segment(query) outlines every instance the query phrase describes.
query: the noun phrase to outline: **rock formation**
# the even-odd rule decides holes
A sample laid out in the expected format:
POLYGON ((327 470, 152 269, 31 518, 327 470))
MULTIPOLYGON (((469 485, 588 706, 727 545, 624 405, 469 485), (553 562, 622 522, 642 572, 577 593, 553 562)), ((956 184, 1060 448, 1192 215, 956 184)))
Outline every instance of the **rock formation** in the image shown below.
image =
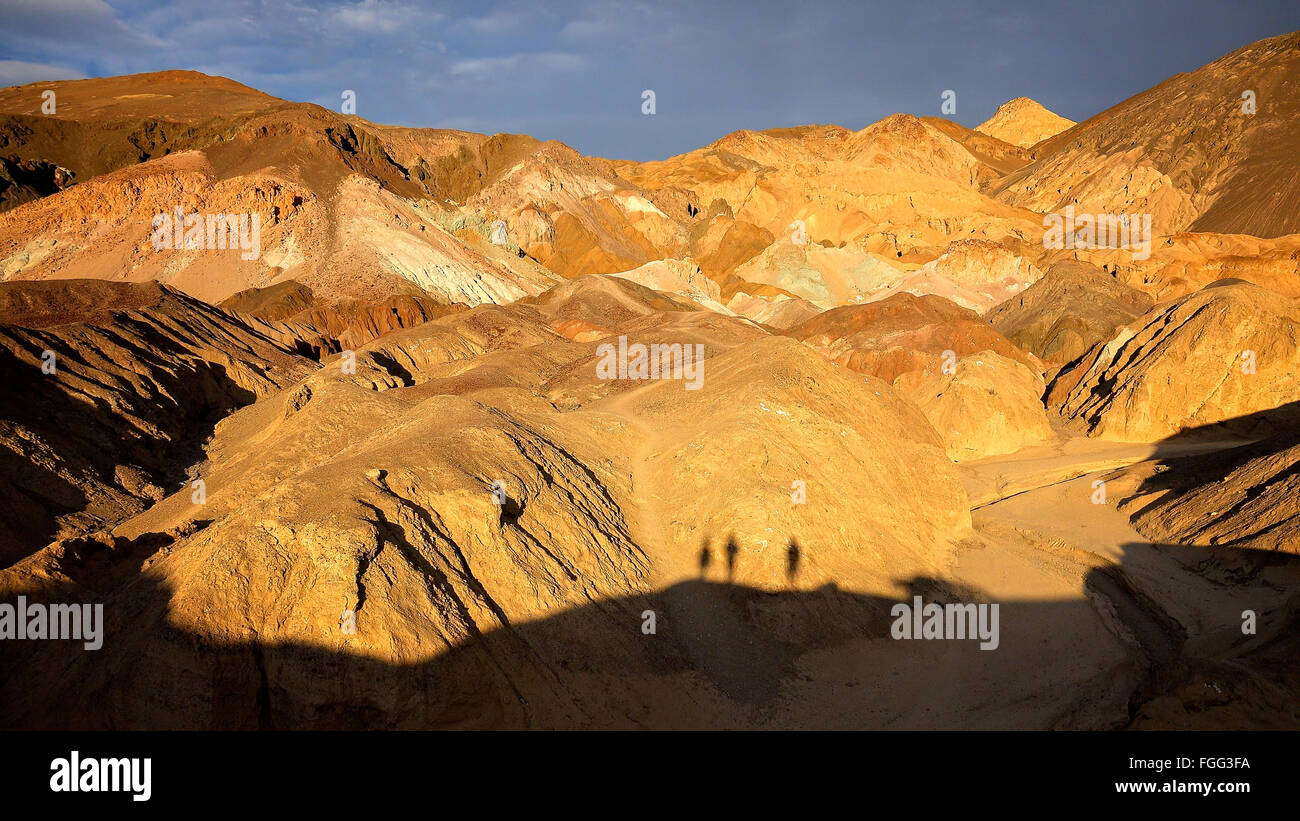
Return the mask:
POLYGON ((182 71, 0 88, 0 601, 105 604, 105 646, 0 639, 0 726, 10 729, 667 728, 1295 728, 1300 454, 1300 232, 1295 167, 1297 33, 1255 43, 1074 124, 1021 97, 974 130, 945 119, 897 113, 855 130, 827 124, 735 132, 693 151, 649 163, 602 159, 526 135, 390 126, 270 96, 227 79, 182 71), (973 641, 903 641, 893 633, 895 607, 920 597, 934 604, 1002 609, 996 650, 973 641), (1063 208, 1153 216, 1149 249, 1048 247, 1044 218, 1063 208), (1260 616, 1257 634, 1240 629, 1246 606, 1260 616), (57 114, 40 111, 41 92, 57 91, 57 114))
POLYGON ((1052 439, 1053 435, 1042 401, 1044 385, 1041 375, 1019 362, 986 350, 956 359, 946 373, 942 364, 938 370, 911 371, 900 375, 894 382, 895 389, 919 407, 944 440, 947 454, 956 462, 1013 452, 1052 439))
POLYGON ((1295 32, 1249 44, 1195 71, 1179 74, 1034 147, 1034 162, 1000 180, 994 195, 1006 202, 1044 212, 1058 211, 1070 203, 1083 213, 1151 213, 1155 232, 1163 237, 1183 230, 1247 234, 1267 238, 1300 232, 1300 215, 1283 204, 1298 199, 1295 177, 1287 172, 1300 140, 1300 115, 1295 108, 1296 91, 1292 81, 1300 63, 1300 33, 1295 32), (1243 95, 1246 90, 1252 92, 1253 110, 1243 95))
POLYGON ((1095 344, 1110 339, 1115 330, 1149 311, 1154 303, 1145 293, 1123 285, 1097 267, 1082 262, 1058 262, 1050 267, 1045 275, 1017 296, 1012 296, 985 314, 985 318, 1001 333, 1023 350, 1031 352, 1052 364, 1063 365, 1074 361, 1095 344))
POLYGON ((933 295, 917 297, 907 293, 901 293, 881 301, 832 309, 791 328, 786 333, 848 368, 892 382, 901 374, 916 370, 939 370, 945 350, 957 356, 988 350, 1028 366, 1037 373, 1042 365, 1033 355, 1021 351, 973 312, 933 295))
POLYGON ((976 131, 1026 150, 1074 126, 1074 122, 1052 112, 1030 98, 1019 97, 1002 104, 991 118, 976 127, 976 131))
POLYGON ((181 486, 188 496, 188 473, 200 458, 212 425, 226 413, 270 394, 313 371, 316 364, 296 356, 231 315, 161 285, 90 281, 8 282, 0 286, 0 360, 5 382, 0 457, 4 462, 4 509, 0 522, 7 564, 34 552, 56 538, 93 531, 141 511, 181 486))
POLYGON ((1300 306, 1295 301, 1245 282, 1228 280, 1162 306, 1121 329, 1107 343, 1095 345, 1076 365, 1058 375, 1048 401, 1064 419, 1072 421, 1089 435, 1128 441, 1154 441, 1194 428, 1241 419, 1300 400, 1300 306))

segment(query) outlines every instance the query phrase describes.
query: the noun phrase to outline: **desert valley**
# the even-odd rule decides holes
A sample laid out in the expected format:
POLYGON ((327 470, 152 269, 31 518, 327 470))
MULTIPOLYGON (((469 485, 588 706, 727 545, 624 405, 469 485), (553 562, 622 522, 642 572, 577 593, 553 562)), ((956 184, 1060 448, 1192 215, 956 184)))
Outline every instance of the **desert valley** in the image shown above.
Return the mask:
POLYGON ((1075 123, 1022 96, 972 130, 944 117, 895 114, 856 131, 829 124, 733 133, 687 153, 647 162, 602 158, 527 136, 385 125, 188 70, 39 83, 0 88, 0 603, 0 726, 10 729, 839 728, 884 729, 1300 729, 1300 31, 1255 42, 1075 123), (103 618, 66 641, 74 604, 103 618))

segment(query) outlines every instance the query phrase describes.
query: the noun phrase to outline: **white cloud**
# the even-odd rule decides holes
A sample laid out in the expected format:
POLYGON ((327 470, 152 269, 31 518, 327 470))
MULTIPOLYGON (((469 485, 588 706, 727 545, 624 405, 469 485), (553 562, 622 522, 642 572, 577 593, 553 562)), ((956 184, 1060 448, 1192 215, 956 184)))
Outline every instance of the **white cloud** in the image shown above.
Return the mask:
POLYGON ((452 28, 464 31, 472 35, 482 35, 493 36, 516 31, 523 25, 525 14, 518 12, 497 11, 485 17, 475 18, 464 18, 457 21, 452 28))
POLYGON ((582 58, 575 54, 560 52, 544 52, 532 54, 520 54, 501 57, 466 59, 453 62, 448 69, 449 74, 460 76, 497 76, 509 74, 521 68, 555 70, 569 70, 581 67, 583 63, 582 58))
POLYGON ((35 82, 57 80, 82 79, 85 75, 75 70, 57 65, 9 60, 0 60, 0 86, 8 86, 23 85, 35 82))
POLYGON ((5 0, 0 6, 0 32, 7 41, 20 43, 24 50, 38 44, 48 44, 53 47, 68 50, 89 46, 97 50, 159 48, 167 46, 164 41, 133 29, 125 24, 110 5, 102 0, 5 0))
POLYGON ((609 2, 599 3, 583 9, 581 13, 562 27, 558 36, 562 39, 576 42, 583 41, 605 42, 611 39, 632 37, 653 33, 653 29, 662 25, 658 11, 655 7, 639 3, 629 3, 610 0, 609 2))
POLYGON ((419 25, 425 25, 443 20, 444 15, 433 11, 382 0, 363 0, 359 3, 335 9, 331 15, 332 20, 339 25, 362 32, 392 34, 419 25))

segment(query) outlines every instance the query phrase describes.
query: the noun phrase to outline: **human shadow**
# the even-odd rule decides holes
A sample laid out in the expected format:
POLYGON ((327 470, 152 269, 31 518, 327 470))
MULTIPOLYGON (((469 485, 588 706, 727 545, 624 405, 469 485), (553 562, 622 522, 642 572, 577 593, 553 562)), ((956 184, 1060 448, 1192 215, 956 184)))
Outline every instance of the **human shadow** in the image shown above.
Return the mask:
POLYGON ((798 574, 802 553, 797 539, 792 537, 787 544, 786 555, 786 574, 787 582, 793 584, 798 574))
POLYGON ((734 579, 740 548, 734 535, 730 535, 727 540, 725 546, 724 551, 726 559, 726 573, 728 582, 731 583, 734 579))
MULTIPOLYGON (((640 594, 609 597, 532 620, 478 620, 467 602, 443 614, 450 625, 472 626, 442 649, 407 650, 410 661, 385 660, 381 655, 396 639, 391 613, 377 622, 358 604, 354 634, 325 635, 319 641, 276 640, 198 627, 176 616, 173 590, 155 573, 134 573, 107 580, 85 571, 75 583, 6 589, 0 600, 79 601, 91 590, 101 588, 107 623, 103 648, 87 652, 71 641, 3 642, 7 675, 0 684, 0 726, 9 729, 295 729, 744 728, 1119 729, 1127 727, 1300 727, 1300 718, 1284 684, 1296 670, 1296 611, 1281 605, 1261 611, 1259 635, 1207 637, 1178 622, 1138 571, 1123 563, 1086 572, 1082 596, 1067 600, 1003 600, 931 575, 898 580, 898 596, 852 592, 833 584, 805 590, 778 590, 692 579, 640 594), (973 614, 980 605, 997 605, 997 632, 984 636, 973 614), (929 637, 932 607, 941 607, 945 639, 929 637), (1210 680, 1230 695, 1189 690, 1210 680), (654 632, 643 631, 646 611, 657 613, 654 632)), ((408 566, 428 580, 430 596, 448 597, 456 580, 419 557, 408 566)), ((1219 593, 1233 609, 1259 601, 1258 584, 1239 584, 1240 597, 1219 593)), ((413 550, 395 523, 380 521, 404 558, 413 550)), ((1130 550, 1181 549, 1178 545, 1134 545, 1130 550)), ((1274 574, 1300 572, 1294 560, 1274 574)))

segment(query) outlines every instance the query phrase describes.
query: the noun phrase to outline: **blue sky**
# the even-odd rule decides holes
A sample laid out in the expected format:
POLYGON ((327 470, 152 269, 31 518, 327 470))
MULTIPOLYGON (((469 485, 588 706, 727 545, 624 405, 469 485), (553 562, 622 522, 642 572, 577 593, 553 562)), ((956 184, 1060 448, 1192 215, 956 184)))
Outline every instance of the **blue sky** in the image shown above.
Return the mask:
POLYGON ((1300 1, 1210 2, 1203 0, 1072 3, 899 0, 895 2, 637 2, 582 0, 475 2, 252 0, 0 0, 0 85, 183 68, 229 77, 279 97, 337 108, 344 88, 356 91, 358 115, 382 123, 520 133, 566 142, 586 154, 640 160, 659 159, 706 144, 732 131, 829 122, 856 129, 895 112, 939 116, 942 91, 957 92, 956 120, 974 127, 1006 99, 1027 95, 1071 119, 1083 119, 1178 72, 1190 70, 1251 41, 1300 29, 1300 1), (656 92, 656 115, 641 114, 643 90, 656 92))

